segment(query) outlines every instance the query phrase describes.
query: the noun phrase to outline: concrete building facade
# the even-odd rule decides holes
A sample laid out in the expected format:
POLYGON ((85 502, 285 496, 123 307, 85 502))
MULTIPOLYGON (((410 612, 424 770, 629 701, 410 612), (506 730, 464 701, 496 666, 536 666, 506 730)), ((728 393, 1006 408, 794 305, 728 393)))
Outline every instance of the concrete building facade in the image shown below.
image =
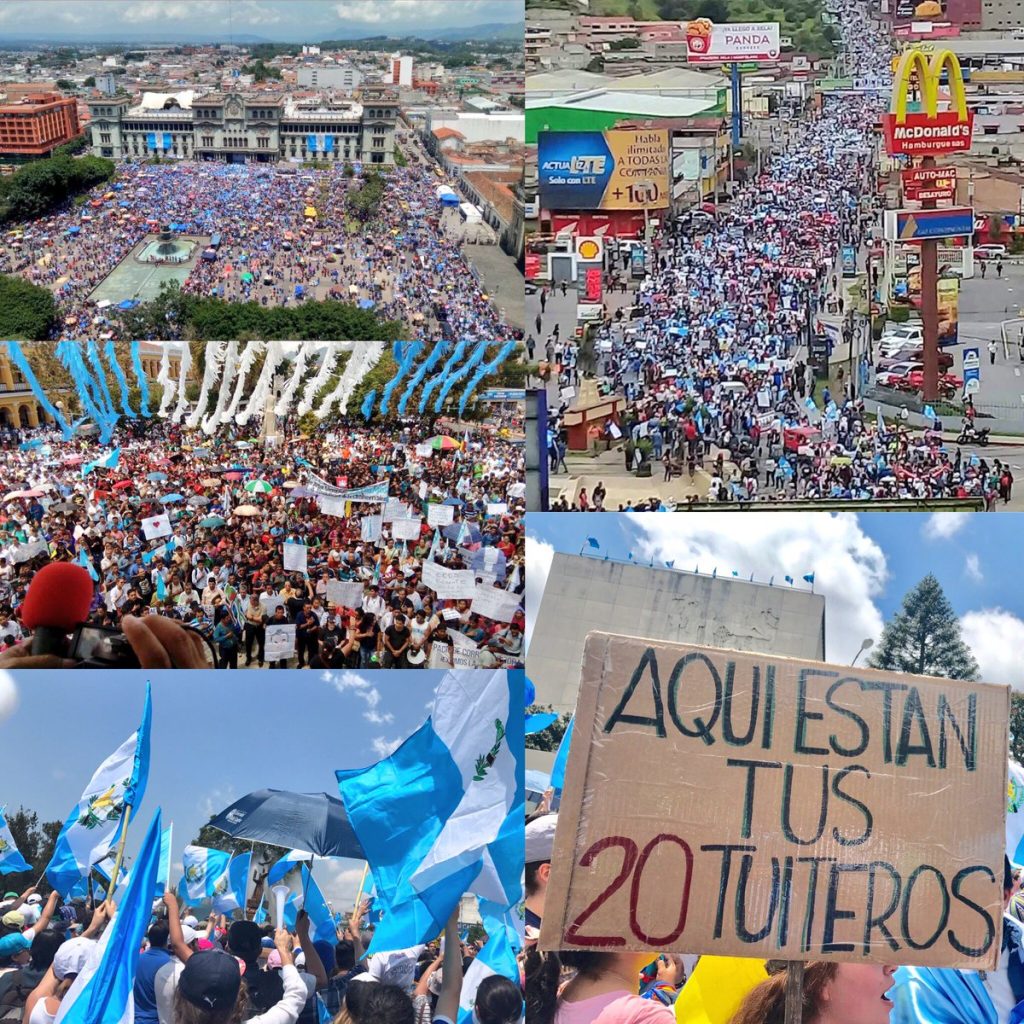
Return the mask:
POLYGON ((300 87, 316 89, 336 89, 352 93, 360 87, 364 76, 359 69, 350 64, 307 65, 299 67, 297 71, 297 83, 300 87))
POLYGON ((555 553, 534 627, 527 659, 527 672, 536 686, 538 703, 552 705, 558 712, 574 711, 586 634, 600 629, 626 635, 823 661, 825 654, 825 597, 789 587, 777 587, 666 569, 657 569, 596 558, 555 553))
POLYGON ((383 87, 362 89, 358 102, 344 102, 321 98, 311 101, 294 101, 288 96, 229 92, 194 95, 189 91, 176 94, 145 93, 141 102, 133 107, 127 98, 100 98, 89 102, 92 152, 114 159, 139 160, 158 155, 175 159, 245 163, 317 160, 331 162, 360 161, 366 164, 389 164, 394 162, 394 136, 398 113, 397 99, 383 87))

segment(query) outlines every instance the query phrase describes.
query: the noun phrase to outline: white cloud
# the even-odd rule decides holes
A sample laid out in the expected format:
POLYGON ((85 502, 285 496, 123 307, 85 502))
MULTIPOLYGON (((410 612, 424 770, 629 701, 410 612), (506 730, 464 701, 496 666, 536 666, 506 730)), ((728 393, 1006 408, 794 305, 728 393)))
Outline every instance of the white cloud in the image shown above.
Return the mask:
POLYGON ((375 737, 372 742, 372 747, 376 755, 381 759, 386 758, 398 748, 403 743, 403 738, 388 740, 383 737, 375 737))
MULTIPOLYGON (((361 867, 352 867, 350 862, 333 859, 317 859, 313 866, 314 877, 326 900, 331 903, 335 911, 348 913, 353 905, 363 873, 361 867)), ((372 876, 367 875, 364 892, 373 887, 372 876)))
POLYGON ((981 569, 979 556, 974 553, 969 553, 965 559, 965 572, 969 578, 977 582, 982 582, 984 579, 984 575, 981 569))
POLYGON ((198 806, 205 819, 211 818, 224 810, 238 799, 234 785, 229 783, 227 786, 213 789, 202 799, 198 806))
MULTIPOLYGON (((425 20, 450 16, 452 12, 452 0, 341 0, 333 6, 339 18, 350 21, 369 23, 392 22, 398 14, 403 18, 425 20)), ((477 12, 487 5, 479 0, 459 0, 458 13, 460 19, 464 19, 468 14, 477 12)))
POLYGON ((375 688, 368 679, 349 669, 336 674, 324 672, 321 677, 322 681, 332 684, 337 691, 342 694, 352 693, 366 704, 367 710, 363 712, 363 717, 372 724, 386 724, 393 721, 393 714, 376 710, 382 698, 380 691, 375 688))
POLYGON ((1008 684, 1019 690, 1024 690, 1024 662, 1019 655, 1024 646, 1024 620, 1013 613, 997 607, 967 612, 960 620, 963 639, 970 648, 978 663, 982 680, 994 683, 1008 684))
POLYGON ((929 515, 922 528, 922 535, 929 540, 942 540, 950 538, 967 526, 969 517, 960 512, 938 512, 929 515))
POLYGON ((526 557, 527 567, 525 597, 526 609, 525 643, 528 647, 550 569, 554 551, 552 545, 527 535, 526 542, 526 557))
POLYGON ((0 722, 10 716, 18 708, 18 693, 16 683, 12 675, 4 671, 0 671, 0 722))
MULTIPOLYGON (((667 515, 650 513, 630 515, 631 524, 642 531, 636 554, 639 560, 676 560, 676 564, 688 568, 697 564, 704 573, 717 567, 719 574, 729 575, 735 569, 743 580, 754 574, 755 581, 767 582, 773 575, 778 586, 787 574, 799 581, 805 573, 815 572, 815 591, 826 596, 826 660, 847 665, 857 653, 863 638, 879 639, 884 621, 875 601, 888 575, 884 551, 864 532, 854 514, 777 513, 755 516, 718 513, 667 515)), ((531 561, 527 580, 532 580, 534 569, 531 561)))

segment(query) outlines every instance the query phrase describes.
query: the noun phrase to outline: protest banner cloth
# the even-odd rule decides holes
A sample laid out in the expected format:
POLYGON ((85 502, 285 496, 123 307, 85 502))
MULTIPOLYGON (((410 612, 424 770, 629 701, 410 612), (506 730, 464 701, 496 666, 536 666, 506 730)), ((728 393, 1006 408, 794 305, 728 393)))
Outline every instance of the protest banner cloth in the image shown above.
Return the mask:
POLYGON ((147 540, 151 540, 172 534, 172 528, 168 514, 164 513, 153 517, 143 519, 141 524, 143 529, 144 535, 147 540))
POLYGON ((542 949, 662 950, 803 961, 830 960, 983 969, 995 968, 1000 954, 1009 689, 998 685, 923 677, 591 632, 586 641, 579 697, 540 940, 542 949))
POLYGON ((454 514, 455 510, 454 506, 434 503, 427 506, 427 521, 429 526, 438 527, 449 525, 454 521, 454 514))
POLYGON ((267 624, 265 634, 265 657, 268 662, 287 660, 296 654, 296 626, 292 624, 282 625, 267 624))
POLYGON ((283 546, 283 566, 286 571, 294 571, 307 573, 307 549, 306 545, 300 543, 286 542, 283 546))
POLYGON ((342 607, 355 609, 360 607, 363 593, 363 584, 359 582, 347 582, 331 579, 327 583, 325 596, 327 604, 332 607, 342 607))

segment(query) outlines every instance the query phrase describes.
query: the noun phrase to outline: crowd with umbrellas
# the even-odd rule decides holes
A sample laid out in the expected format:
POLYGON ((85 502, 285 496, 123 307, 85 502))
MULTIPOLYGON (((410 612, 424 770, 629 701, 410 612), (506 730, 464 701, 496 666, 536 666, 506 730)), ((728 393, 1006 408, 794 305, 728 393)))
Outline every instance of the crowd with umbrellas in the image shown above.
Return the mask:
POLYGON ((385 192, 375 216, 365 223, 352 219, 346 197, 361 186, 363 178, 345 176, 343 168, 283 174, 269 168, 182 162, 166 165, 121 163, 114 186, 98 185, 81 205, 69 203, 45 219, 12 225, 0 238, 0 273, 17 274, 54 292, 60 311, 60 336, 121 335, 117 311, 134 307, 141 297, 133 293, 92 301, 92 293, 125 258, 138 259, 143 241, 167 227, 195 246, 194 259, 182 287, 186 293, 285 308, 304 301, 334 299, 371 309, 383 320, 406 323, 411 337, 434 339, 442 336, 501 341, 514 337, 456 241, 442 230, 434 177, 426 167, 387 168, 385 192))
POLYGON ((521 412, 507 412, 476 425, 413 419, 372 423, 335 417, 324 421, 311 435, 302 434, 292 416, 279 425, 279 445, 230 427, 213 438, 160 418, 118 429, 108 447, 78 435, 67 442, 54 428, 5 432, 0 447, 0 643, 6 651, 29 640, 19 612, 34 574, 50 562, 74 562, 86 569, 95 581, 90 623, 116 630, 126 618, 156 614, 177 620, 206 637, 220 667, 483 667, 521 664, 525 589, 523 523, 525 494, 521 412))

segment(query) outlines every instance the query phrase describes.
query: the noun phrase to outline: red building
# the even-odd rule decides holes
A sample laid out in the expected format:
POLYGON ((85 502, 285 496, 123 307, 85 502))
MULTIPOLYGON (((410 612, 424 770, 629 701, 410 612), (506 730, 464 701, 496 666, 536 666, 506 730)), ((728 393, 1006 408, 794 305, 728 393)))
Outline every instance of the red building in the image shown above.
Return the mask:
POLYGON ((54 92, 26 96, 19 102, 0 105, 0 158, 29 159, 49 156, 55 148, 72 140, 82 133, 75 99, 54 92))

